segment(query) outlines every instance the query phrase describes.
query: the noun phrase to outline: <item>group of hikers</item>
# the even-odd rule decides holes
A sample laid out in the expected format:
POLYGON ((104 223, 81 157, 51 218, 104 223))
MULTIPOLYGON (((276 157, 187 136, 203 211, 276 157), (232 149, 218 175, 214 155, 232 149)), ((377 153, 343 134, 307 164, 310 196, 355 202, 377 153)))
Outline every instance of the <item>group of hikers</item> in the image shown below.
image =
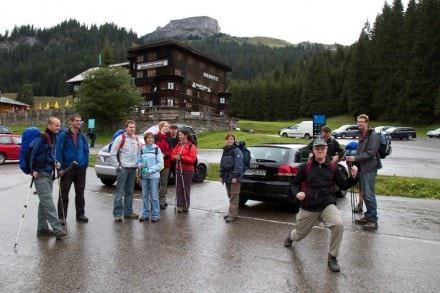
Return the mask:
MULTIPOLYGON (((330 247, 328 258, 328 268, 334 272, 340 272, 340 267, 337 260, 343 232, 343 223, 338 209, 332 183, 336 183, 341 189, 347 189, 358 183, 366 208, 363 218, 355 221, 366 230, 370 231, 378 229, 377 205, 374 190, 377 171, 382 165, 377 153, 380 145, 379 138, 369 126, 369 117, 362 113, 357 119, 360 135, 355 152, 345 154, 337 141, 331 137, 331 129, 325 125, 321 130, 321 135, 310 144, 311 151, 309 161, 300 165, 299 170, 292 183, 292 193, 300 203, 299 212, 296 216, 296 227, 284 241, 284 246, 289 247, 309 234, 318 219, 331 230, 330 247), (350 171, 350 176, 344 176, 334 163, 342 159, 347 161, 350 171)), ((148 221, 154 223, 160 221, 160 209, 167 209, 167 189, 170 173, 174 173, 176 184, 175 208, 177 213, 187 213, 190 206, 191 187, 197 155, 197 147, 192 143, 190 133, 184 128, 178 129, 177 125, 163 121, 159 123, 159 133, 154 133, 147 130, 144 134, 144 143, 140 142, 136 132, 136 123, 129 119, 125 124, 125 131, 114 139, 110 151, 110 163, 116 167, 117 181, 114 199, 113 214, 115 222, 121 222, 125 219, 137 219, 141 222, 148 221), (142 189, 142 211, 141 216, 133 211, 133 194, 136 178, 139 178, 142 189)), ((55 117, 50 117, 43 135, 39 137, 31 155, 31 172, 39 199, 37 236, 55 236, 58 240, 67 234, 65 229, 70 187, 74 183, 75 193, 76 221, 81 222, 88 222, 84 208, 85 204, 84 195, 86 172, 89 162, 89 151, 86 137, 80 130, 81 116, 75 113, 70 119, 70 128, 60 133, 60 120, 55 117), (60 179, 60 195, 56 211, 52 194, 55 169, 60 179), (43 137, 50 137, 49 141, 43 137)), ((225 135, 225 145, 220 162, 219 175, 221 183, 225 185, 230 207, 224 218, 226 223, 232 223, 238 218, 240 189, 243 178, 243 153, 237 145, 235 137, 231 132, 225 135)))

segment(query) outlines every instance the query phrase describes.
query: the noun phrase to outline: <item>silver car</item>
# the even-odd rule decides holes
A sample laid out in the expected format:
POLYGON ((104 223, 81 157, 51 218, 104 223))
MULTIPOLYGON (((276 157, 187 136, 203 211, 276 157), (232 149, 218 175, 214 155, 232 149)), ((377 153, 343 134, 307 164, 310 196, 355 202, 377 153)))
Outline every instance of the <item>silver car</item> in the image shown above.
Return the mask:
POLYGON ((428 131, 427 134, 429 138, 431 138, 435 137, 440 138, 440 128, 436 128, 438 129, 428 131))
MULTIPOLYGON (((108 185, 113 185, 116 181, 116 168, 110 164, 109 151, 109 144, 106 144, 98 153, 95 165, 95 171, 97 176, 103 184, 108 185)), ((208 161, 204 159, 197 155, 198 162, 197 163, 197 167, 194 173, 193 182, 203 182, 207 175, 209 169, 209 165, 208 161)), ((138 137, 140 141, 143 145, 144 141, 143 135, 139 134, 138 137)))

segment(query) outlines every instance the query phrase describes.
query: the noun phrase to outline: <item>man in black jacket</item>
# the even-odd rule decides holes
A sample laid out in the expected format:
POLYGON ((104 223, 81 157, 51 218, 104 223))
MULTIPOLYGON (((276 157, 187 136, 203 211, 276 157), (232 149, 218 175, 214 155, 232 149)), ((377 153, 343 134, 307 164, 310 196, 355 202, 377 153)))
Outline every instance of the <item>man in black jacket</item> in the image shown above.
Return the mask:
POLYGON ((291 247, 293 241, 299 241, 306 237, 311 231, 317 219, 321 219, 327 227, 331 229, 330 250, 328 257, 328 265, 331 271, 336 272, 340 272, 340 267, 337 260, 343 232, 343 223, 339 211, 336 206, 336 199, 333 188, 335 182, 340 188, 347 189, 357 183, 356 177, 358 169, 355 165, 351 170, 352 178, 345 178, 334 162, 330 161, 327 155, 327 142, 323 139, 316 139, 313 144, 313 148, 314 158, 305 163, 300 166, 298 174, 293 181, 292 192, 301 203, 300 209, 297 215, 296 229, 291 232, 289 236, 284 242, 284 247, 291 247))

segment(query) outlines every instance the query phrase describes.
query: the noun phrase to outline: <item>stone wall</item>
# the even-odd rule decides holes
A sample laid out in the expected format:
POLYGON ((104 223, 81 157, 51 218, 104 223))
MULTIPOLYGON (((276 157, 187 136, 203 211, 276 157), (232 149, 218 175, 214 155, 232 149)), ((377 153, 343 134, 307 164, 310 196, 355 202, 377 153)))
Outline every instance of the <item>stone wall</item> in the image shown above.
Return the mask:
MULTIPOLYGON (((210 116, 206 117, 196 116, 192 116, 188 113, 181 111, 178 115, 170 116, 169 113, 166 115, 155 115, 146 119, 144 115, 137 114, 133 114, 129 119, 136 121, 138 130, 145 130, 163 120, 167 120, 171 123, 191 125, 196 132, 217 131, 226 131, 229 129, 229 125, 225 118, 214 117, 210 116), (167 117, 176 117, 171 119, 167 117)), ((50 117, 54 116, 60 119, 62 126, 68 126, 70 115, 76 113, 74 107, 69 108, 53 109, 34 111, 27 111, 10 113, 0 113, 0 125, 7 126, 19 125, 30 126, 45 126, 49 118, 50 117)), ((96 120, 96 131, 102 129, 102 122, 96 120)), ((87 123, 87 119, 82 117, 86 123, 87 123)), ((119 128, 123 127, 123 122, 119 127, 119 128)))

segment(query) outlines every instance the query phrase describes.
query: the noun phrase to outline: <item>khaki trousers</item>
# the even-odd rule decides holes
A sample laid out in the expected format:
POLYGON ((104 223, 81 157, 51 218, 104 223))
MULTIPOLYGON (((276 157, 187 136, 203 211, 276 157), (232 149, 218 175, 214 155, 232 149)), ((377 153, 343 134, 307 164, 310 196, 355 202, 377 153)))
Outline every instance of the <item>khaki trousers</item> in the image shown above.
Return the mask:
POLYGON ((229 211, 228 215, 231 217, 236 217, 238 216, 239 202, 239 195, 240 191, 241 183, 232 183, 228 184, 224 184, 226 185, 227 194, 229 199, 229 211))
POLYGON ((343 232, 343 225, 339 210, 337 208, 334 204, 330 204, 321 212, 313 212, 300 209, 297 218, 296 229, 291 232, 290 239, 297 242, 301 240, 307 236, 311 231, 314 225, 319 218, 324 222, 325 226, 331 230, 330 247, 330 255, 337 257, 339 254, 339 250, 342 238, 343 232))

